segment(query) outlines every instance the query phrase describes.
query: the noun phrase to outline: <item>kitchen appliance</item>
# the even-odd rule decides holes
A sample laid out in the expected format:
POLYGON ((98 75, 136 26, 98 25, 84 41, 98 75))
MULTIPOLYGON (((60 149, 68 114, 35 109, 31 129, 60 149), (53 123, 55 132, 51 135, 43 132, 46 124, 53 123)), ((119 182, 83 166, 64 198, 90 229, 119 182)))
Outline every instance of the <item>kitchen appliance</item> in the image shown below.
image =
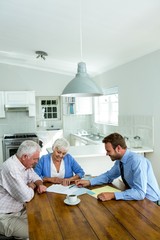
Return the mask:
POLYGON ((17 152, 17 150, 19 146, 23 141, 28 140, 32 140, 38 143, 39 143, 39 139, 37 135, 34 133, 18 133, 14 134, 4 134, 4 135, 2 139, 3 155, 3 161, 4 161, 17 152))

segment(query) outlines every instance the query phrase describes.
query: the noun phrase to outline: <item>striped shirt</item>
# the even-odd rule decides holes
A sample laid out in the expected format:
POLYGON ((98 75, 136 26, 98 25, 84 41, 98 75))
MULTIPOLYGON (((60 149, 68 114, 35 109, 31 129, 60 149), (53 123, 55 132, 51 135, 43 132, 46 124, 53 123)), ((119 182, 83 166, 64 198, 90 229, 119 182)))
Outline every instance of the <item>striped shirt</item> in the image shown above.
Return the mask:
POLYGON ((0 213, 4 213, 19 212, 24 207, 24 203, 29 201, 33 198, 34 194, 34 190, 26 185, 30 182, 34 182, 41 179, 34 171, 32 168, 28 169, 26 169, 24 165, 20 162, 16 156, 17 155, 14 155, 11 157, 2 164, 0 170, 0 213))

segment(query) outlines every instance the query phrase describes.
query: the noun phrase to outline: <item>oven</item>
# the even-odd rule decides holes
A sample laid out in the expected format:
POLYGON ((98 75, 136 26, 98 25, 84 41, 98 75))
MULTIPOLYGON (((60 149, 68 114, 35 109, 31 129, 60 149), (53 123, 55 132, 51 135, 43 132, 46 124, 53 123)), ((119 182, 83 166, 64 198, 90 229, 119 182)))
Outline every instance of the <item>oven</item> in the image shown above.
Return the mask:
POLYGON ((4 161, 16 153, 19 146, 23 141, 28 140, 32 140, 38 143, 39 143, 39 141, 38 136, 34 133, 18 133, 14 134, 5 134, 2 139, 3 155, 3 161, 4 161))

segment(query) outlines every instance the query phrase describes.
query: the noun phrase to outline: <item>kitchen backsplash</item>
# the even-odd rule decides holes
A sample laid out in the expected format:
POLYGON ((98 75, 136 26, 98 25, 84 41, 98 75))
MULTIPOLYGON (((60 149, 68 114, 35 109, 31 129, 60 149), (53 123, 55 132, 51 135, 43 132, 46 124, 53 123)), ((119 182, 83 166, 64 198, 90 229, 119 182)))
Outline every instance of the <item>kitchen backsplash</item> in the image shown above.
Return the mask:
POLYGON ((84 129, 90 133, 98 133, 103 135, 106 136, 111 133, 116 132, 118 132, 127 138, 128 138, 128 146, 131 147, 135 145, 135 141, 134 137, 139 136, 141 141, 142 146, 151 147, 152 149, 154 145, 153 136, 153 128, 154 120, 152 116, 120 116, 119 119, 119 126, 115 126, 102 124, 98 124, 94 123, 94 118, 90 115, 72 115, 68 116, 64 116, 63 123, 64 135, 69 139, 70 132, 71 133, 76 133, 84 129))
POLYGON ((6 112, 6 117, 4 118, 0 118, 0 136, 1 138, 4 134, 22 133, 35 132, 36 128, 35 119, 35 117, 28 117, 28 116, 27 112, 6 112))

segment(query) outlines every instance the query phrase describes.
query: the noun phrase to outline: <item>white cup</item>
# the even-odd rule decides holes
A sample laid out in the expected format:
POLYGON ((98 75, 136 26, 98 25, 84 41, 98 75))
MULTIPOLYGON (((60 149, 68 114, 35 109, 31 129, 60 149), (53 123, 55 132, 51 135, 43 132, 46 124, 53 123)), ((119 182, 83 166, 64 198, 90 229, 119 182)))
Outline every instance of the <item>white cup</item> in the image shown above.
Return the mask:
POLYGON ((73 203, 77 201, 77 195, 73 194, 69 195, 66 196, 66 197, 69 203, 73 203))

